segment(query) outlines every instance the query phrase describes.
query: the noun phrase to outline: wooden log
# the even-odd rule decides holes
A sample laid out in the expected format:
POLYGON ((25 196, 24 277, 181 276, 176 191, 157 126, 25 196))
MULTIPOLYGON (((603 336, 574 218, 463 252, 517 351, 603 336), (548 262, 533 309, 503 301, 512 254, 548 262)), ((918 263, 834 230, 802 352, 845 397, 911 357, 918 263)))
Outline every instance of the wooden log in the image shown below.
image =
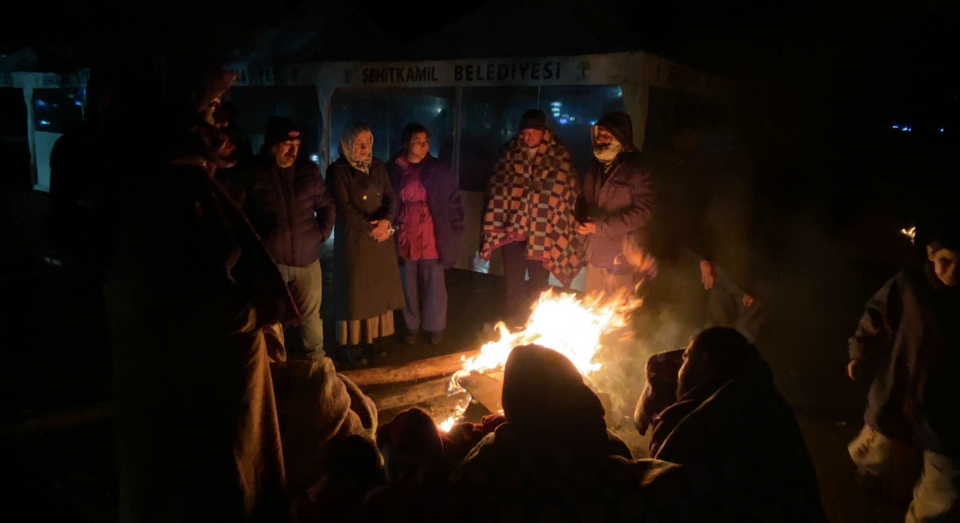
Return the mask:
POLYGON ((501 398, 503 385, 502 378, 498 379, 493 377, 475 372, 471 372, 470 374, 459 379, 458 384, 469 392, 473 397, 487 408, 491 413, 496 413, 502 410, 501 398))
POLYGON ((109 418, 114 414, 114 407, 112 403, 106 402, 46 413, 36 417, 14 422, 0 426, 0 441, 16 438, 46 430, 59 429, 109 418))
POLYGON ((384 411, 401 407, 411 406, 433 400, 446 395, 450 379, 444 377, 408 386, 401 389, 382 392, 372 392, 368 394, 374 401, 379 411, 384 411))
POLYGON ((474 351, 464 352, 434 357, 401 365, 378 367, 345 371, 341 373, 360 387, 378 384, 398 383, 436 377, 454 373, 462 367, 462 358, 470 358, 480 353, 479 349, 474 351))

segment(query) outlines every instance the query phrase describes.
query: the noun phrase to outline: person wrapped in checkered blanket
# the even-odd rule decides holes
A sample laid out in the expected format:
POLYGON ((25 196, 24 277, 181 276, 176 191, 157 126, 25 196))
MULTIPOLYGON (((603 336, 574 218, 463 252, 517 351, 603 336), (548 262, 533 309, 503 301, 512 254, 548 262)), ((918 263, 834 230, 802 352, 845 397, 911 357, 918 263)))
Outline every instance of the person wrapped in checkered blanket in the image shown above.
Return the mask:
POLYGON ((548 130, 544 130, 543 139, 535 151, 527 147, 520 135, 507 143, 505 153, 498 163, 491 184, 491 198, 487 204, 483 222, 481 258, 488 260, 494 250, 510 243, 526 241, 526 259, 538 261, 564 285, 568 286, 582 268, 584 245, 576 230, 574 211, 580 188, 569 150, 559 138, 548 130))

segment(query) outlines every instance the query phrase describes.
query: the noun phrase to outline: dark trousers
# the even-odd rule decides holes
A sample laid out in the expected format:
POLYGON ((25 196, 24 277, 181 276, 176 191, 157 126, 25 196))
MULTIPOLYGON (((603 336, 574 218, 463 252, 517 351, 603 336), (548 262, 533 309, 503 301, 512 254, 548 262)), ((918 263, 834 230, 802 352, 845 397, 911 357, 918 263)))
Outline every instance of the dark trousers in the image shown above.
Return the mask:
POLYGON ((400 268, 404 294, 406 299, 406 304, 403 311, 406 328, 411 332, 415 332, 422 328, 429 332, 439 332, 445 330, 446 322, 448 297, 445 282, 444 268, 437 259, 427 259, 425 260, 405 260, 400 268))
POLYGON ((530 312, 529 307, 539 294, 549 288, 549 272, 540 261, 526 259, 527 247, 525 241, 508 243, 501 248, 505 276, 506 298, 506 312, 509 318, 525 317, 530 312), (529 280, 525 277, 529 274, 529 280))

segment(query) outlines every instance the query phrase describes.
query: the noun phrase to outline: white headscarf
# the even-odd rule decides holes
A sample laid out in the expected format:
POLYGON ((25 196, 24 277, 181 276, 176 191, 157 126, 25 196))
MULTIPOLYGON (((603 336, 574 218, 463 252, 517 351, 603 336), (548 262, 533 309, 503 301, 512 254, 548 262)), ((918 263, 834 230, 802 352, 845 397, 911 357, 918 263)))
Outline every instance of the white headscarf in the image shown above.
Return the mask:
POLYGON ((355 168, 365 173, 369 173, 370 166, 372 162, 372 150, 369 157, 365 161, 356 161, 353 155, 353 147, 359 135, 365 132, 370 132, 372 138, 372 130, 366 125, 359 122, 351 122, 345 126, 341 134, 340 145, 340 155, 350 163, 355 168))

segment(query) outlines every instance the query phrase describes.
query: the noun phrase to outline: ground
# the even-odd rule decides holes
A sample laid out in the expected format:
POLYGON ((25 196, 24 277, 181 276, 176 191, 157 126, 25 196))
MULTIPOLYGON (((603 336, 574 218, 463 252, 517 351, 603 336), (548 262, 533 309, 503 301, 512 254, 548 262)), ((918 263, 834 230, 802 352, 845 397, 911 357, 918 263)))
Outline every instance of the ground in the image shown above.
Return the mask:
MULTIPOLYGON (((50 252, 40 243, 21 242, 0 257, 0 293, 4 298, 5 365, 0 366, 0 482, 0 521, 116 521, 116 467, 108 405, 111 393, 108 347, 93 288, 84 285, 68 268, 52 267, 42 260, 50 252)), ((847 339, 868 294, 880 284, 890 267, 836 262, 837 258, 823 254, 823 265, 806 267, 820 278, 818 287, 799 277, 794 285, 783 287, 792 298, 781 303, 773 320, 776 334, 759 347, 774 369, 781 388, 795 408, 819 475, 824 504, 833 523, 901 521, 904 508, 876 493, 872 485, 858 480, 845 448, 859 430, 864 391, 850 384, 843 375, 847 339)), ((380 340, 371 364, 394 364, 478 347, 486 338, 489 326, 496 320, 502 298, 502 280, 494 276, 454 270, 447 273, 450 296, 449 329, 443 344, 436 347, 423 342, 411 347, 394 338, 380 340)), ((676 307, 677 300, 651 300, 636 317, 636 354, 617 362, 624 397, 630 396, 642 385, 644 357, 649 353, 676 347, 695 329, 689 309, 676 307)), ((695 283, 661 272, 660 294, 697 297, 695 283)), ((631 430, 623 415, 635 397, 625 397, 619 411, 624 431, 642 458, 643 440, 631 430)), ((23 219, 12 233, 21 238, 36 238, 39 222, 23 219)), ((42 214, 42 199, 30 194, 16 211, 29 215, 42 214)), ((441 399, 423 407, 438 413, 450 408, 449 400, 441 399)), ((328 352, 332 350, 332 333, 328 337, 328 352)), ((326 289, 333 274, 326 274, 326 289)), ((396 412, 383 412, 385 420, 396 412)))

